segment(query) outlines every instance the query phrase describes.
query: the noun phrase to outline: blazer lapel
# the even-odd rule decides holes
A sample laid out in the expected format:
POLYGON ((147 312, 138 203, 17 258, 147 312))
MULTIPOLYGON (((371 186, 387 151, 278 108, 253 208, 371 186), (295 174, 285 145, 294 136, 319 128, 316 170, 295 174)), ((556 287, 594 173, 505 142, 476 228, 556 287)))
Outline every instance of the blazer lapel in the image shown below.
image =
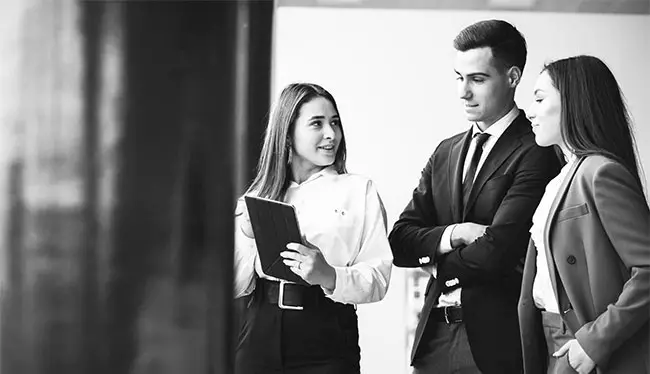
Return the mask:
POLYGON ((513 122, 499 138, 487 157, 477 174, 474 181, 467 204, 464 208, 462 219, 464 220, 469 210, 475 202, 478 195, 485 184, 496 171, 510 156, 522 144, 519 138, 525 133, 528 128, 528 122, 523 112, 522 110, 513 122))
POLYGON ((524 372, 528 374, 545 374, 546 370, 544 367, 549 353, 546 347, 541 316, 534 303, 533 296, 533 285, 535 276, 537 271, 536 266, 537 249, 532 239, 530 239, 523 272, 523 276, 518 307, 519 323, 521 336, 524 372))
POLYGON ((559 300, 557 285, 557 275, 552 255, 550 244, 550 234, 553 222, 558 210, 559 206, 567 192, 570 184, 579 166, 586 157, 582 157, 575 161, 564 178, 552 203, 547 220, 545 224, 543 238, 544 236, 544 244, 547 261, 550 274, 555 275, 550 277, 553 285, 553 289, 557 300, 559 300))
POLYGON ((462 179, 465 156, 466 156, 472 136, 472 128, 470 128, 463 137, 459 138, 450 148, 449 161, 450 159, 448 175, 450 176, 449 181, 449 191, 451 191, 451 201, 453 220, 455 222, 460 222, 462 217, 462 179))

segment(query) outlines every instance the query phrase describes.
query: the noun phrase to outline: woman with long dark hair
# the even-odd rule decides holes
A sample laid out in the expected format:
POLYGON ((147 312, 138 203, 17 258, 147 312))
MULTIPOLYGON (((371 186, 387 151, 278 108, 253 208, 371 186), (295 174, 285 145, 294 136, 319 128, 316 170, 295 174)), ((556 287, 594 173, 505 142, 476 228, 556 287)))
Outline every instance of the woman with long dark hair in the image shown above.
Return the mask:
POLYGON ((648 351, 650 306, 650 211, 643 190, 630 120, 618 83, 610 70, 600 59, 590 56, 578 56, 555 61, 545 66, 535 85, 534 100, 528 112, 538 145, 559 147, 566 163, 558 176, 550 182, 533 218, 531 242, 526 260, 519 309, 524 359, 525 373, 622 373, 629 374, 650 372, 648 351))
POLYGON ((333 374, 360 373, 356 304, 380 301, 387 291, 392 265, 392 255, 388 244, 385 212, 374 183, 366 177, 346 173, 346 146, 341 119, 335 100, 329 92, 316 84, 298 83, 286 87, 272 108, 255 179, 246 194, 288 203, 295 206, 301 231, 304 235, 303 243, 290 243, 282 254, 285 264, 311 286, 282 282, 263 273, 243 198, 238 200, 235 221, 235 297, 250 297, 237 349, 236 373, 280 373, 333 374))

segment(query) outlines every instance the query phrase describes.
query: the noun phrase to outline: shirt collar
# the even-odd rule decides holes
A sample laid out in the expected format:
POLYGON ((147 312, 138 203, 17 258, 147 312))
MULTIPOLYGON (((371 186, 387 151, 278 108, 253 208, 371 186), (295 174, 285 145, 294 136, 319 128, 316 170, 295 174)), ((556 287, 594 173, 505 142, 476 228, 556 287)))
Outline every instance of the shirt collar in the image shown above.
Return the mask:
POLYGON ((570 152, 566 152, 563 150, 562 149, 562 153, 567 165, 572 163, 573 162, 577 159, 577 157, 574 153, 570 152))
MULTIPOLYGON (((491 141, 496 141, 506 130, 509 126, 516 118, 519 115, 520 111, 516 104, 515 104, 509 112, 487 128, 484 132, 491 135, 490 138, 491 141)), ((472 127, 472 135, 483 132, 478 126, 475 122, 472 127)))
MULTIPOLYGON (((331 166, 326 167, 318 172, 317 172, 313 174, 306 180, 301 183, 304 184, 312 181, 324 176, 333 175, 338 175, 338 173, 335 168, 334 165, 329 165, 331 166)), ((289 185, 296 187, 301 185, 292 180, 289 185)))

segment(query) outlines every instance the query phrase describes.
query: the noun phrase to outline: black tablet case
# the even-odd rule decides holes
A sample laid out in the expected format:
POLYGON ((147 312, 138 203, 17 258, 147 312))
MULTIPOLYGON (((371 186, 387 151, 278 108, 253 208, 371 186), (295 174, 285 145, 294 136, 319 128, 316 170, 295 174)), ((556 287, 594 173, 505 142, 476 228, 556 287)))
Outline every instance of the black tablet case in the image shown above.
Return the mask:
POLYGON ((310 285, 292 271, 284 263, 280 253, 287 250, 286 245, 291 242, 302 243, 302 239, 294 207, 289 204, 252 196, 245 196, 246 204, 252 226, 259 257, 264 273, 277 278, 305 285, 310 285))

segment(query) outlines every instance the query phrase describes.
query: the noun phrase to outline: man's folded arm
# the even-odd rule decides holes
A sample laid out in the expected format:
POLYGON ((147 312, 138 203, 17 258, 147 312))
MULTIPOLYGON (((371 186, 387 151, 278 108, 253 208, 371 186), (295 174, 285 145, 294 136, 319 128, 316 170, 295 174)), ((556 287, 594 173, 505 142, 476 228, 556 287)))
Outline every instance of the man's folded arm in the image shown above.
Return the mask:
POLYGON ((394 259, 394 265, 400 267, 420 267, 432 264, 436 256, 436 251, 440 244, 441 239, 447 225, 438 226, 435 217, 435 210, 432 187, 432 172, 435 156, 434 152, 422 173, 418 186, 414 191, 411 200, 404 210, 395 224, 389 236, 390 243, 394 259))
POLYGON ((525 255, 530 228, 532 224, 532 216, 538 205, 547 184, 559 172, 559 163, 552 149, 546 148, 532 147, 521 161, 522 165, 519 170, 515 173, 512 184, 499 206, 492 222, 486 229, 484 235, 468 245, 451 252, 447 255, 438 259, 438 276, 443 282, 457 277, 459 281, 458 286, 497 279, 505 275, 512 273, 525 255))

